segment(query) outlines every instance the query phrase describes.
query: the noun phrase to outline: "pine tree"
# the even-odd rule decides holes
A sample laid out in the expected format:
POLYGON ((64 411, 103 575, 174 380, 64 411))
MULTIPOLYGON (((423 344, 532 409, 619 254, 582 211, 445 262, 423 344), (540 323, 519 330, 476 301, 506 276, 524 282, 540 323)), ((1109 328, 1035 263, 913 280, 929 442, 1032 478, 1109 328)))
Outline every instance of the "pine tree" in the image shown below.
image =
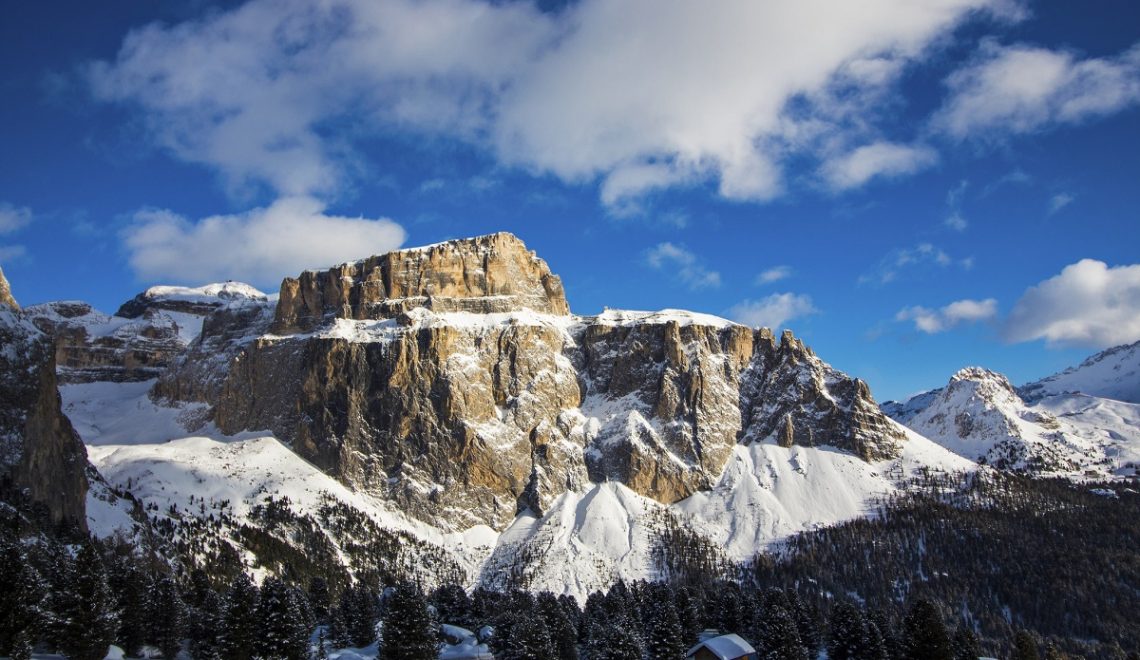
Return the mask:
POLYGON ((1029 631, 1022 629, 1017 632, 1015 636, 1013 653, 1010 660, 1040 660, 1038 646, 1036 640, 1029 631))
POLYGON ((948 634, 941 613, 935 604, 925 599, 920 599, 913 604, 904 621, 904 641, 907 660, 953 660, 948 634))
POLYGON ((537 599, 539 613, 542 618, 549 633, 554 650, 554 656, 560 660, 577 660, 578 656, 577 645, 577 632, 566 611, 565 605, 550 592, 542 592, 537 599))
POLYGON ((676 601, 676 609, 681 629, 681 638, 684 646, 689 647, 696 643, 701 627, 696 595, 690 587, 681 587, 675 591, 676 601))
POLYGON ((534 658, 551 658, 555 651, 550 635, 541 616, 533 609, 529 611, 517 611, 510 613, 513 620, 508 626, 504 626, 503 634, 500 634, 500 628, 496 627, 496 634, 494 638, 495 657, 505 660, 528 660, 534 658))
POLYGON ((789 611, 795 622, 802 643, 808 650, 809 656, 815 657, 823 644, 822 636, 816 612, 808 608, 794 591, 786 591, 789 607, 789 611))
POLYGON ((666 587, 654 589, 646 606, 647 616, 646 634, 645 634, 647 657, 651 660, 679 660, 683 657, 686 647, 682 639, 682 629, 672 597, 672 592, 666 587))
POLYGON ((440 622, 453 625, 466 626, 471 624, 470 618, 471 602, 464 589, 457 585, 450 584, 440 586, 431 594, 430 601, 435 608, 440 622))
POLYGON ((438 655, 437 628, 429 613, 426 600, 419 588, 410 584, 403 584, 394 588, 385 605, 383 616, 383 641, 380 657, 386 660, 434 660, 438 655))
POLYGON ((150 577, 142 570, 134 556, 130 554, 124 554, 116 558, 109 567, 108 581, 112 591, 117 597, 117 611, 119 619, 119 628, 116 636, 117 644, 130 656, 138 656, 148 637, 148 599, 151 587, 150 577))
POLYGON ((191 654, 195 660, 222 660, 222 632, 225 624, 223 602, 222 597, 210 590, 195 596, 198 604, 190 621, 189 632, 191 654))
POLYGON ((761 613, 753 628, 757 656, 762 660, 807 660, 807 650, 800 640, 795 623, 787 609, 777 598, 766 597, 761 613))
POLYGON ((980 644, 976 634, 969 626, 964 623, 957 628, 952 644, 954 660, 976 660, 981 654, 980 644))
POLYGON ((846 601, 841 601, 835 605, 832 611, 829 623, 830 633, 828 643, 828 660, 853 660, 859 657, 861 640, 865 633, 866 623, 860 610, 854 605, 846 601))
POLYGON ((254 647, 259 634, 257 616, 258 590, 246 574, 240 573, 233 581, 225 597, 224 604, 225 614, 222 635, 222 645, 223 655, 229 660, 249 660, 253 657, 254 647))
POLYGON ((295 591, 277 578, 267 578, 261 587, 257 610, 259 637, 255 648, 261 657, 285 660, 307 660, 309 648, 309 632, 301 610, 301 604, 295 591))
POLYGON ((148 603, 149 640, 163 653, 165 658, 174 658, 181 647, 181 643, 187 632, 187 608, 179 593, 177 585, 171 577, 164 577, 155 582, 150 592, 148 603))
POLYGON ((1046 647, 1044 655, 1044 660, 1067 660, 1067 655, 1058 648, 1055 643, 1051 642, 1046 647))
POLYGON ((327 581, 323 577, 317 576, 310 580, 308 588, 308 598, 314 619, 316 624, 325 625, 329 624, 329 617, 331 605, 331 597, 327 581))
POLYGON ((81 547, 75 561, 74 580, 64 598, 65 606, 62 613, 60 644, 66 655, 74 660, 100 660, 104 658, 118 628, 118 622, 114 609, 114 599, 107 582, 104 563, 99 550, 94 542, 84 542, 81 547))
POLYGON ((639 638, 622 625, 600 622, 592 623, 587 644, 585 657, 589 660, 627 660, 631 658, 641 658, 644 652, 639 638))
POLYGON ((0 647, 0 656, 5 656, 25 658, 30 656, 30 646, 44 624, 45 614, 43 610, 44 593, 47 587, 46 583, 31 564, 20 546, 3 540, 0 544, 0 595, 0 647))
POLYGON ((336 642, 340 644, 346 640, 348 645, 359 648, 372 644, 377 638, 376 626, 380 616, 377 595, 367 586, 361 582, 342 593, 337 619, 343 624, 344 636, 336 642))

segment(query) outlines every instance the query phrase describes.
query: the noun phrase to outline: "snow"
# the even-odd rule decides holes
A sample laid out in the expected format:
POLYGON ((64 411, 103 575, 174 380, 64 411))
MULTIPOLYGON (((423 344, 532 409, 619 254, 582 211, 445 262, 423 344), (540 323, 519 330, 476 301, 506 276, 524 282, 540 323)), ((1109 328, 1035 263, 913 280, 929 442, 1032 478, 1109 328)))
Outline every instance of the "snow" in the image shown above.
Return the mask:
POLYGON ((713 653, 715 657, 728 660, 744 657, 755 653, 755 649, 742 638, 735 634, 727 634, 703 640, 688 650, 685 655, 686 658, 691 657, 702 647, 713 653))
POLYGON ((1029 406, 1001 374, 978 368, 967 368, 954 375, 947 387, 920 395, 904 403, 885 406, 884 410, 917 432, 962 456, 1014 469, 1029 469, 1036 473, 1077 478, 1107 478, 1133 476, 1140 465, 1140 405, 1083 394, 1045 395, 1029 406))
POLYGON ((708 314, 674 309, 666 309, 658 311, 641 311, 608 309, 593 317, 580 317, 597 324, 619 326, 623 327, 644 324, 661 324, 669 322, 675 322, 682 326, 696 325, 723 328, 740 325, 732 321, 708 314))
POLYGON ((179 407, 165 407, 157 404, 147 396, 155 380, 135 382, 101 382, 61 385, 60 390, 64 410, 83 440, 88 446, 97 445, 153 444, 188 436, 187 426, 191 425, 205 413, 206 404, 186 404, 179 407))
POLYGON ((1032 403, 1046 396, 1071 393, 1077 393, 1140 404, 1140 341, 1132 344, 1113 347, 1090 357, 1077 366, 1022 387, 1021 394, 1032 403))
POLYGON ((849 453, 830 447, 783 447, 770 443, 754 443, 748 446, 738 445, 719 481, 712 490, 697 493, 673 506, 691 527, 721 547, 731 559, 741 561, 795 533, 868 515, 877 501, 898 491, 900 482, 925 467, 951 472, 964 472, 976 469, 976 464, 955 455, 914 433, 908 433, 900 458, 870 464, 849 453))
POLYGON ((173 301, 195 303, 216 303, 222 301, 246 299, 263 301, 267 299, 266 294, 252 286, 241 282, 229 281, 222 283, 213 283, 198 287, 166 286, 156 286, 148 288, 142 295, 149 299, 159 299, 173 301))

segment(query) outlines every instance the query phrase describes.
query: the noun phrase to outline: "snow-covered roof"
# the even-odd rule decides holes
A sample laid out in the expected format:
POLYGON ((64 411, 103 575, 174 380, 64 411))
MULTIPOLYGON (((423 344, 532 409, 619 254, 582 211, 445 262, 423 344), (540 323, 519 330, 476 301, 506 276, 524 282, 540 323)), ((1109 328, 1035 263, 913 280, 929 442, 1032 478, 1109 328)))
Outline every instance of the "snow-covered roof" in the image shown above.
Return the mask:
POLYGON ((690 648, 686 654, 686 658, 691 658, 702 648, 706 649, 717 657, 726 660, 732 660, 756 653, 755 649, 741 637, 735 634, 726 634, 703 641, 690 648))

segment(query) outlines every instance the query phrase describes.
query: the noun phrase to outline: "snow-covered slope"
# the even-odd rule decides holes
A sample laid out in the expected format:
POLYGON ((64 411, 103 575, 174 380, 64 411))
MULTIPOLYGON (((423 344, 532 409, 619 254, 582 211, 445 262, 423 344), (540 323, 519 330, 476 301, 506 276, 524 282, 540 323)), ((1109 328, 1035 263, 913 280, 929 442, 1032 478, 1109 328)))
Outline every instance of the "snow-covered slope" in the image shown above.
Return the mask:
POLYGON ((1034 403, 1048 396, 1075 393, 1140 404, 1140 341, 1132 344, 1119 346, 1105 350, 1086 359, 1079 365, 1019 388, 1020 395, 1027 401, 1034 403))
POLYGON ((946 387, 919 395, 904 403, 884 405, 884 410, 916 432, 961 455, 996 467, 1042 474, 1078 477, 1130 476, 1135 473, 1140 446, 1140 406, 1086 395, 1047 396, 1029 406, 1002 374, 973 366, 955 373, 946 387))

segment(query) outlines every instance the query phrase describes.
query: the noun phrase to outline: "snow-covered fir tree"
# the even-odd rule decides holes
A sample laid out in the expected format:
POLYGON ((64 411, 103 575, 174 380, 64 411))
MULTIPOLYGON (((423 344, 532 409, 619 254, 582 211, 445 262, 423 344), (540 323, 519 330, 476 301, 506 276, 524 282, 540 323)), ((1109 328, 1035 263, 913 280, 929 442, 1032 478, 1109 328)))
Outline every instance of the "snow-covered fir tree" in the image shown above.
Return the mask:
POLYGON ((934 603, 925 599, 919 599, 913 604, 904 620, 904 637, 907 657, 916 660, 952 660, 952 653, 948 633, 941 613, 934 603))
POLYGON ((276 577, 266 578, 261 587, 257 609, 258 639, 255 649, 259 657, 287 660, 307 660, 309 653, 309 629, 296 591, 276 577))
POLYGON ((94 542, 86 542, 81 544, 72 572, 73 580, 63 600, 65 606, 58 612, 61 650, 72 660, 103 660, 118 628, 114 599, 106 579, 105 568, 100 550, 94 542))
POLYGON ((255 645, 259 634, 257 617, 258 593, 257 588, 245 573, 240 573, 231 583, 224 600, 225 615, 221 643, 224 657, 230 660, 249 660, 253 657, 255 645))
POLYGON ((413 584, 405 583, 392 589, 384 606, 382 630, 382 641, 380 657, 386 660, 434 660, 438 654, 438 646, 436 626, 429 612, 426 599, 419 588, 413 584))

